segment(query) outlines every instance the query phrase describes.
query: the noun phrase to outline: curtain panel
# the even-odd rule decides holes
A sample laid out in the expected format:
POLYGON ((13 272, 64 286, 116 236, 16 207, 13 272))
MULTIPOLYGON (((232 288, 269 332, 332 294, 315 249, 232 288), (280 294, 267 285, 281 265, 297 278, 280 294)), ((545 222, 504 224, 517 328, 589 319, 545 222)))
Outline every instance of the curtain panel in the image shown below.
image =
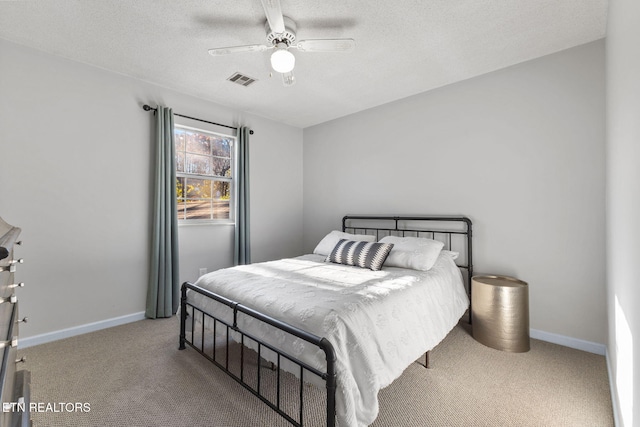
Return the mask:
POLYGON ((236 182, 237 188, 236 197, 237 195, 236 211, 234 249, 234 265, 251 264, 250 236, 250 214, 249 191, 250 186, 249 171, 249 141, 250 129, 247 127, 238 127, 236 182))
POLYGON ((154 145, 156 152, 154 201, 152 207, 151 259, 146 309, 145 315, 149 318, 159 318, 170 317, 177 312, 179 301, 179 269, 178 236, 176 201, 176 180, 174 146, 174 118, 172 109, 158 106, 155 114, 156 130, 154 145))

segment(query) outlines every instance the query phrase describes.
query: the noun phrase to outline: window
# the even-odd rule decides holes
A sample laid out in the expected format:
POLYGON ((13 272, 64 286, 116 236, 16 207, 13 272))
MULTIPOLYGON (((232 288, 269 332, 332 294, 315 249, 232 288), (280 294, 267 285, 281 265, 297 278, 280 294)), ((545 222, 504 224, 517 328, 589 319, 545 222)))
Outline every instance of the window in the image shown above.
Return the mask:
POLYGON ((235 144, 235 137, 187 127, 176 125, 174 129, 175 141, 176 173, 176 191, 178 219, 182 221, 197 222, 233 222, 234 218, 233 211, 234 205, 233 164, 235 144))

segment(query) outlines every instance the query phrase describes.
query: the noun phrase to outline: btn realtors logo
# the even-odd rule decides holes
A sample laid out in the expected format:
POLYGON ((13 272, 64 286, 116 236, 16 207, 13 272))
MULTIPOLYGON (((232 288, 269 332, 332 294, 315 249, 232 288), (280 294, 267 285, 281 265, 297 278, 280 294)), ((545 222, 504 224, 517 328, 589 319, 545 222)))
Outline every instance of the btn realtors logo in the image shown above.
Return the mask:
POLYGON ((24 401, 19 401, 17 402, 3 402, 2 407, 2 412, 26 412, 59 413, 90 412, 90 403, 72 402, 57 402, 53 403, 35 402, 31 402, 27 405, 24 401))

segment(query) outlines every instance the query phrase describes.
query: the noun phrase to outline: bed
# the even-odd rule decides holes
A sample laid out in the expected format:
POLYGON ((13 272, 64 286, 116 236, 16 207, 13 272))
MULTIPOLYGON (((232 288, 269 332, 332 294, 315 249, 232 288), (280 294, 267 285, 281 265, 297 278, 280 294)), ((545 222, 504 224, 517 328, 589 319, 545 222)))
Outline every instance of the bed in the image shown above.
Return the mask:
POLYGON ((308 395, 317 395, 318 385, 324 389, 326 402, 322 426, 365 426, 374 421, 378 413, 377 392, 400 376, 406 367, 426 354, 440 342, 467 312, 470 300, 470 279, 472 275, 471 222, 467 217, 419 216, 358 216, 343 217, 342 231, 329 232, 312 253, 294 258, 223 269, 203 276, 195 283, 186 282, 182 287, 180 349, 190 346, 223 370, 292 424, 298 426, 317 420, 317 414, 309 414, 308 395), (417 258, 413 246, 406 253, 406 242, 427 244, 417 258), (354 252, 356 246, 370 251, 354 252), (292 403, 291 394, 295 395, 297 402, 292 403), (383 263, 378 259, 384 251, 383 263))

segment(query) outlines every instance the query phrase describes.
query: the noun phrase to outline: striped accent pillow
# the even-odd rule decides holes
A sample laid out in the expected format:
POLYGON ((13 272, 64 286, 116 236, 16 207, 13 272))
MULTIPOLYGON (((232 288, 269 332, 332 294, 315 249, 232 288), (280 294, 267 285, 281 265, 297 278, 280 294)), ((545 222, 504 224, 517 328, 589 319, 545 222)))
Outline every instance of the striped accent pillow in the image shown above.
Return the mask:
POLYGON ((374 271, 380 271, 394 244, 386 243, 381 243, 358 241, 353 241, 345 239, 340 239, 338 243, 326 259, 326 261, 341 264, 361 267, 362 268, 368 268, 374 271))

